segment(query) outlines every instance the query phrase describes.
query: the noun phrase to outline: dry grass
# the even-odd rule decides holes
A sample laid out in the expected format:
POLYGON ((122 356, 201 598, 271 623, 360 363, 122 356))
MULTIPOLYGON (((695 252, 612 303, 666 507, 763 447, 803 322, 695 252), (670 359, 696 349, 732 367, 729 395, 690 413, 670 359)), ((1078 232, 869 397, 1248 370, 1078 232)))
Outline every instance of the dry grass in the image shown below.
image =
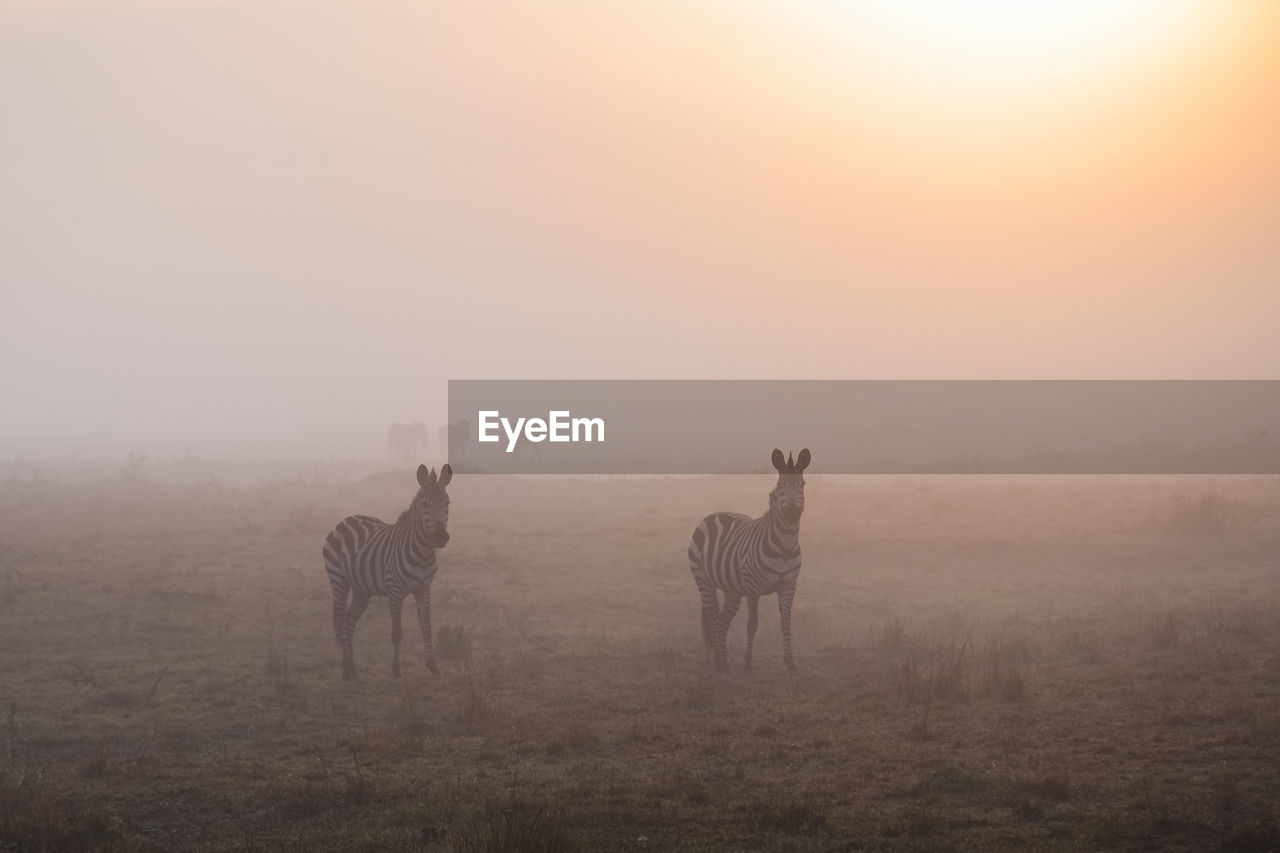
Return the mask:
POLYGON ((1280 849, 1280 606, 1280 484, 1270 479, 1171 480, 811 478, 795 624, 798 674, 783 668, 775 600, 762 601, 753 673, 742 672, 744 613, 732 626, 729 676, 712 674, 698 635, 698 601, 683 555, 693 524, 710 509, 760 510, 766 478, 567 482, 459 476, 453 487, 452 536, 433 595, 441 675, 427 675, 413 619, 406 619, 403 680, 392 681, 386 604, 375 600, 355 637, 363 681, 342 683, 318 548, 331 523, 352 511, 395 517, 409 498, 412 477, 393 475, 353 484, 320 474, 248 488, 152 483, 142 462, 100 483, 6 481, 0 495, 0 850, 836 850, 1141 849, 1248 851, 1280 849))

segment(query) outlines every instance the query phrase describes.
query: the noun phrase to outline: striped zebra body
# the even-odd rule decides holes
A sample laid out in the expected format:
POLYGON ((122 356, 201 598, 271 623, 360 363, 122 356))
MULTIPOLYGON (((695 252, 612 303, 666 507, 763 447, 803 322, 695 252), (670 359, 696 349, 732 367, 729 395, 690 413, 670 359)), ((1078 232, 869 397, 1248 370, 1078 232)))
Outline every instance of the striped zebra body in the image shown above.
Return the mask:
POLYGON ((688 553, 692 575, 700 592, 704 642, 715 651, 717 670, 728 671, 726 633, 745 596, 747 600, 748 616, 745 667, 751 669, 754 638, 758 625, 758 598, 777 593, 783 637, 784 661, 789 669, 795 669, 792 651, 791 613, 800 566, 799 523, 804 504, 802 471, 809 465, 810 453, 805 448, 797 461, 784 460, 780 450, 775 450, 773 460, 780 478, 769 496, 770 506, 763 516, 755 518, 736 513, 715 513, 704 518, 693 533, 688 553), (725 597, 721 606, 719 592, 725 597))
POLYGON ((452 477, 450 465, 445 465, 438 476, 424 466, 418 466, 419 491, 396 523, 388 523, 367 515, 353 515, 340 522, 327 536, 322 553, 333 596, 333 629, 343 657, 344 680, 356 679, 353 648, 354 629, 372 597, 387 597, 392 622, 393 677, 400 676, 401 609, 406 596, 414 595, 426 654, 426 668, 437 674, 430 623, 431 585, 437 570, 436 551, 448 542, 447 526, 449 502, 445 489, 452 477))

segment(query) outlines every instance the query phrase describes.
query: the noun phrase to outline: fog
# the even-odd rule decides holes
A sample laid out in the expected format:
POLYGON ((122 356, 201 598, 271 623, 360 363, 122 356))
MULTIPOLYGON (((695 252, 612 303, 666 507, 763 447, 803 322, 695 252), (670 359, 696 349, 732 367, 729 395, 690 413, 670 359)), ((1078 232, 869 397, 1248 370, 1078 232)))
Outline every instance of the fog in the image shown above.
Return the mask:
POLYGON ((538 4, 16 2, 0 10, 0 278, 4 308, 0 325, 0 456, 132 453, 344 457, 382 454, 389 422, 442 422, 448 378, 1277 378, 1280 247, 1280 29, 1268 4, 1236 4, 1191 47, 1133 68, 1112 68, 1051 88, 977 96, 938 85, 910 88, 877 61, 869 35, 832 43, 767 3, 538 4))
POLYGON ((1280 379, 1280 5, 1266 0, 965 0, 550 0, 536 3, 250 0, 0 0, 0 850, 997 850, 1280 850, 1275 770, 1280 766, 1280 400, 1267 383, 971 383, 801 382, 832 379, 1280 379), (459 418, 573 415, 598 419, 612 444, 535 442, 530 419, 519 444, 440 447, 447 393, 459 418), (455 379, 787 379, 640 391, 623 383, 460 383, 455 379), (952 38, 918 32, 890 9, 933 10, 952 38), (1059 32, 1081 7, 1129 29, 1059 32))

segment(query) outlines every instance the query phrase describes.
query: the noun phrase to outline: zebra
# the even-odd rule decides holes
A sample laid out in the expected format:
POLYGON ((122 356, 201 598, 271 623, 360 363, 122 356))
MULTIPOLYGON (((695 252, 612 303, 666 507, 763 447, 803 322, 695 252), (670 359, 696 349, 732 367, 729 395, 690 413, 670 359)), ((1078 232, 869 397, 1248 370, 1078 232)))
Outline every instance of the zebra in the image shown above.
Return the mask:
POLYGON ((811 462, 811 453, 806 447, 794 461, 775 448, 771 460, 780 477, 769 495, 769 509, 759 518, 724 512, 708 515, 694 530, 688 552, 691 571, 700 593, 702 631, 705 644, 714 650, 717 671, 728 672, 726 633, 739 608, 743 595, 747 598, 748 614, 745 668, 751 670, 753 641, 758 625, 758 603, 760 596, 777 593, 783 639, 784 661, 789 670, 796 670, 792 652, 791 613, 801 561, 798 526, 804 507, 804 471, 811 462), (719 604, 718 590, 724 590, 723 608, 719 604))
POLYGON ((448 457, 456 461, 465 456, 472 427, 471 419, 462 419, 441 427, 439 437, 442 448, 447 448, 448 457))
POLYGON ((410 424, 396 423, 388 427, 387 433, 388 453, 394 459, 407 459, 414 455, 420 445, 423 450, 428 448, 429 440, 428 428, 420 422, 408 423, 410 424))
POLYGON ((394 525, 370 516, 355 515, 345 518, 327 535, 322 553, 333 596, 333 629, 342 654, 344 681, 357 679, 353 650, 353 632, 372 596, 387 596, 391 619, 393 652, 392 675, 400 678, 401 606, 408 594, 414 594, 426 655, 426 668, 434 675, 439 675, 432 643, 430 615, 431 583, 437 571, 436 551, 448 543, 449 498, 446 489, 452 478, 452 468, 446 463, 438 475, 423 464, 417 468, 418 493, 394 525))

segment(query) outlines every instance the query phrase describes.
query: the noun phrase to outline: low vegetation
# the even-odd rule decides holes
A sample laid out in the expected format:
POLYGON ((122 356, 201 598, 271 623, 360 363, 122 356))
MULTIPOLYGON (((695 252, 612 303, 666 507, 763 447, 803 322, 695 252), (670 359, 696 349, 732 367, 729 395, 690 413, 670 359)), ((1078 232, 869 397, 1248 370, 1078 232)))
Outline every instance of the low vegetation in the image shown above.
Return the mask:
POLYGON ((151 483, 139 458, 117 478, 80 484, 10 479, 0 487, 0 851, 291 850, 496 851, 663 850, 1114 850, 1259 851, 1280 849, 1276 769, 1280 764, 1280 485, 1274 480, 810 479, 795 627, 799 673, 783 668, 775 601, 763 600, 753 673, 743 672, 744 614, 731 629, 729 675, 714 675, 700 643, 698 601, 683 554, 696 519, 716 508, 758 511, 764 491, 756 477, 575 482, 459 477, 452 487, 452 536, 433 595, 440 676, 426 673, 415 624, 406 625, 402 679, 392 680, 386 604, 375 600, 358 629, 361 682, 342 683, 318 543, 331 523, 351 511, 398 514, 410 474, 354 483, 321 476, 245 488, 151 483))

